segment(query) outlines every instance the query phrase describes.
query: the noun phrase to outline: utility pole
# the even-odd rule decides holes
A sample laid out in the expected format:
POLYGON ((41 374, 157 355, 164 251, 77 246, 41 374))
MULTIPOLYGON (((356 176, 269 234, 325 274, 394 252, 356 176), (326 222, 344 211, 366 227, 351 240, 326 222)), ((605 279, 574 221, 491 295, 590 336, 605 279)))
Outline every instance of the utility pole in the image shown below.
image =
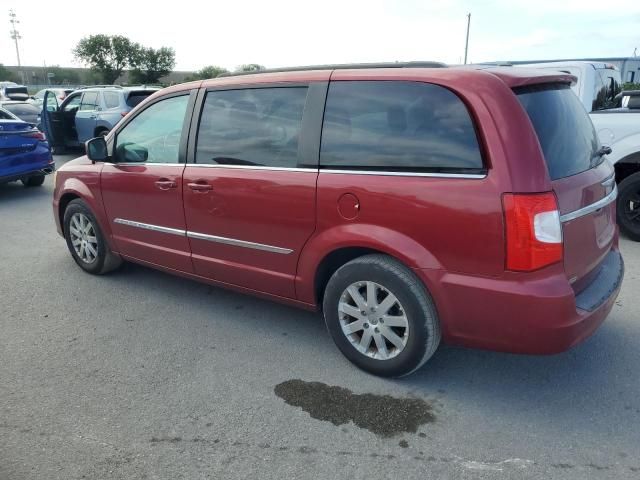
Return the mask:
POLYGON ((468 50, 469 36, 470 24, 471 14, 470 12, 467 16, 467 21, 466 40, 465 45, 464 62, 465 66, 467 64, 468 54, 468 50))
POLYGON ((21 66, 20 56, 19 51, 18 40, 22 38, 17 29, 16 24, 20 23, 13 9, 11 9, 9 13, 11 28, 10 34, 15 43, 18 67, 20 74, 22 82, 24 84, 24 75, 21 66))

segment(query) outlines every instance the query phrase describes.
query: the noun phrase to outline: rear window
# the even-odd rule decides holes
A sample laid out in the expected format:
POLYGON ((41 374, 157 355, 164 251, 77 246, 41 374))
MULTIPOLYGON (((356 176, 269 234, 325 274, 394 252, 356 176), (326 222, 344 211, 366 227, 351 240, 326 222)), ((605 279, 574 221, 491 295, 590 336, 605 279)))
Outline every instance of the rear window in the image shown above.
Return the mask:
POLYGON ((466 106, 458 96, 446 88, 437 85, 417 82, 391 81, 335 81, 330 84, 323 123, 320 161, 322 167, 334 169, 347 169, 420 172, 438 172, 479 170, 483 168, 482 157, 474 125, 466 106))
POLYGON ((6 109, 18 116, 25 115, 31 115, 39 113, 39 109, 29 104, 5 104, 4 107, 6 109))
POLYGON ((516 89, 516 93, 520 102, 527 113, 535 130, 544 155, 551 180, 568 177, 580 173, 589 169, 598 157, 599 142, 593 125, 583 105, 568 85, 545 85, 543 86, 533 86, 516 89))
POLYGON ((126 102, 128 106, 132 108, 136 106, 140 103, 146 98, 156 92, 151 90, 147 90, 145 91, 131 91, 127 97, 126 102))

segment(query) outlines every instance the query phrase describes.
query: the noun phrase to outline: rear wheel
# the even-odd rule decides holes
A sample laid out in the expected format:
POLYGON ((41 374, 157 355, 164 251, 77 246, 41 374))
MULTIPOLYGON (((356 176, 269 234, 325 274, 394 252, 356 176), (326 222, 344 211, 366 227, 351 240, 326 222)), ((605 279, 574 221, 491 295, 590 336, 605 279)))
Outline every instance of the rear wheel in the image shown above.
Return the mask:
POLYGON ((103 137, 107 136, 110 130, 106 129, 102 129, 95 132, 98 134, 95 136, 103 137))
POLYGON ((45 179, 45 175, 35 175, 23 179, 21 180, 24 186, 27 187, 35 187, 40 186, 44 183, 45 179))
POLYGON ((323 306, 326 325, 336 344, 343 354, 358 367, 376 375, 395 377, 406 375, 420 368, 434 353, 439 345, 441 334, 435 306, 424 286, 412 271, 394 259, 385 255, 375 254, 357 258, 338 269, 330 279, 325 291, 323 306))
POLYGON ((122 259, 111 252, 95 217, 87 205, 80 198, 70 202, 65 210, 63 223, 64 227, 64 234, 69 251, 76 262, 83 270, 93 274, 103 274, 120 267, 122 259))
POLYGON ((617 216, 618 224, 621 230, 631 239, 635 241, 640 241, 640 171, 626 178, 618 185, 617 216))

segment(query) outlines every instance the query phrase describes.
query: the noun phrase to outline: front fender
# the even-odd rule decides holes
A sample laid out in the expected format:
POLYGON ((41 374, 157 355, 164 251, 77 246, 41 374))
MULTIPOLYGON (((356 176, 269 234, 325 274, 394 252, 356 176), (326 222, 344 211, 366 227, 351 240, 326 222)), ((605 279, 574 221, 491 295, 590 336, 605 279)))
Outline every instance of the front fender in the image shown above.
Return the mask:
POLYGON ((326 256, 335 251, 344 248, 365 248, 382 252, 395 258, 410 268, 438 269, 443 268, 436 258, 420 244, 411 238, 399 232, 382 226, 367 224, 347 224, 333 227, 318 233, 309 240, 302 251, 299 259, 296 280, 296 292, 300 301, 315 304, 315 276, 318 267, 326 256))
POLYGON ((70 195, 77 197, 84 201, 88 206, 94 215, 103 234, 112 252, 117 253, 112 237, 110 226, 104 210, 99 185, 99 176, 92 175, 85 178, 71 177, 66 179, 61 183, 54 201, 56 220, 60 233, 64 232, 62 222, 64 212, 61 211, 61 201, 70 195))

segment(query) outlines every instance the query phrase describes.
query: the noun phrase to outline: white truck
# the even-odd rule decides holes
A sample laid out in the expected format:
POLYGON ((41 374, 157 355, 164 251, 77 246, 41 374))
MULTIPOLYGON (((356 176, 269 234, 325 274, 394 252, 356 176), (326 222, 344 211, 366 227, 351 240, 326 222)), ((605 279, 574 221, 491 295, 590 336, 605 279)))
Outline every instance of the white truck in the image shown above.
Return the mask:
POLYGON ((602 145, 612 148, 607 158, 615 165, 616 179, 618 185, 617 218, 619 227, 629 238, 640 242, 640 109, 638 104, 639 92, 621 92, 621 84, 620 71, 613 65, 601 62, 579 61, 525 64, 516 65, 520 67, 532 67, 556 70, 572 74, 577 78, 577 83, 572 88, 578 96, 589 113, 602 145))

